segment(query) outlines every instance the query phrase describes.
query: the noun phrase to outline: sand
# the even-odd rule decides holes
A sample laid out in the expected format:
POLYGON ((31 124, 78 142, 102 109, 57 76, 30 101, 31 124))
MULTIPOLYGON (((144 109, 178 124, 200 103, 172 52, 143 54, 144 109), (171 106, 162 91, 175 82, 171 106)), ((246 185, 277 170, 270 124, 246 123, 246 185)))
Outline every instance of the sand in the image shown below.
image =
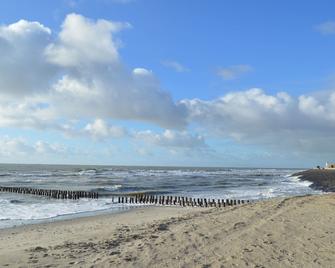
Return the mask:
POLYGON ((229 208, 168 208, 159 207, 138 209, 116 215, 107 215, 13 228, 0 231, 0 266, 17 267, 335 267, 335 194, 328 194, 319 196, 311 196, 275 199, 229 208))

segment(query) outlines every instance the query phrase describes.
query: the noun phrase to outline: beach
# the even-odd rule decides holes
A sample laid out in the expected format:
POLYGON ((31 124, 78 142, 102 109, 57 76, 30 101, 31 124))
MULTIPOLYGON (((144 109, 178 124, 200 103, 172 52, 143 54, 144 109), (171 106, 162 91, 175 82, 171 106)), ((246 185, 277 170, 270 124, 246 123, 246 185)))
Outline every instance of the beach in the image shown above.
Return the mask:
POLYGON ((283 198, 277 198, 234 207, 222 208, 198 208, 152 207, 134 209, 124 213, 104 215, 47 223, 23 226, 0 230, 0 267, 7 267, 332 267, 335 263, 335 194, 330 194, 283 198))

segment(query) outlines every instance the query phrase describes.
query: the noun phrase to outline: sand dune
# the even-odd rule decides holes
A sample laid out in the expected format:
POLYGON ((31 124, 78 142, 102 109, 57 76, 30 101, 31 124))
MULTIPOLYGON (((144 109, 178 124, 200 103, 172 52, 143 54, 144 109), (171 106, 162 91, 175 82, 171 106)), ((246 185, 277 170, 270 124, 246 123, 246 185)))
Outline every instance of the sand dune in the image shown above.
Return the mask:
POLYGON ((230 208, 221 209, 215 208, 208 209, 186 208, 151 208, 137 209, 123 214, 92 217, 46 224, 41 224, 9 229, 0 231, 0 266, 17 267, 181 267, 335 267, 335 194, 328 195, 298 197, 283 199, 276 199, 230 208))

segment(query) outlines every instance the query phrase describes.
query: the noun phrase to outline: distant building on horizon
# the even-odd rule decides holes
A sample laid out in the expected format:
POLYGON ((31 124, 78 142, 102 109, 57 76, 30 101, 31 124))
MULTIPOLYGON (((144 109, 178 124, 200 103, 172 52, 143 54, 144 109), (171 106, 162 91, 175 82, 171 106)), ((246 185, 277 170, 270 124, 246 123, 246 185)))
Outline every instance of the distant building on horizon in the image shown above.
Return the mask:
POLYGON ((335 163, 330 163, 326 162, 325 169, 335 169, 335 163))

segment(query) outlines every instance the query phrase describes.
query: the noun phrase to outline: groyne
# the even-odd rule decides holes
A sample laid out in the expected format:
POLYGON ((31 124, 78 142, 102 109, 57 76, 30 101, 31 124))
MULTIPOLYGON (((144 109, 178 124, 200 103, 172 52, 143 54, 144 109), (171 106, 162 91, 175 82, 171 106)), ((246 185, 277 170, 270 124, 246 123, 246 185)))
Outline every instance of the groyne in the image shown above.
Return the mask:
POLYGON ((199 198, 186 197, 184 196, 170 196, 148 195, 144 195, 140 195, 128 196, 118 196, 116 200, 117 203, 134 204, 144 204, 165 205, 169 205, 180 206, 187 207, 185 206, 200 207, 221 207, 241 205, 241 204, 250 203, 250 200, 221 199, 199 198))
MULTIPOLYGON (((180 206, 187 207, 185 206, 200 207, 221 207, 234 206, 249 203, 249 200, 229 199, 201 198, 195 198, 183 196, 161 195, 139 194, 132 194, 128 195, 126 194, 124 195, 115 195, 111 196, 113 203, 124 204, 145 204, 173 206, 180 206)), ((41 196, 58 199, 70 199, 77 200, 81 198, 99 199, 99 192, 75 191, 61 190, 39 189, 23 187, 6 187, 0 186, 0 192, 14 193, 19 194, 25 194, 41 196)))
POLYGON ((0 192, 4 192, 22 194, 26 194, 42 196, 58 199, 71 199, 76 200, 82 198, 89 198, 96 199, 100 196, 97 192, 77 191, 61 190, 39 189, 24 187, 6 187, 0 186, 0 192))

